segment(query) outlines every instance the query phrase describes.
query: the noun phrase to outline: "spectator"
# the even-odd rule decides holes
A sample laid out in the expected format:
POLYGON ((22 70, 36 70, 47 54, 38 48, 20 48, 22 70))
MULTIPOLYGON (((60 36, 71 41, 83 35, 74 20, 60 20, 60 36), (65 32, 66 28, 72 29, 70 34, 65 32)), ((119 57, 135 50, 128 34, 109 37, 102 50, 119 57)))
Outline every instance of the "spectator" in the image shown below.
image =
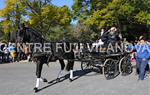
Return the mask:
POLYGON ((23 48, 22 44, 18 44, 17 47, 17 60, 18 62, 23 59, 24 54, 23 53, 23 48))
POLYGON ((139 40, 138 44, 134 46, 129 46, 130 49, 136 50, 136 56, 135 54, 136 58, 136 62, 137 64, 136 63, 138 70, 139 68, 139 80, 144 80, 146 69, 147 63, 148 65, 148 60, 150 57, 150 50, 149 46, 146 42, 144 37, 140 37, 139 40))
POLYGON ((25 43, 24 48, 24 56, 25 54, 24 58, 27 59, 29 54, 29 49, 27 45, 25 43))
POLYGON ((5 62, 9 62, 9 53, 7 44, 5 44, 5 47, 3 49, 4 54, 4 58, 5 62))
POLYGON ((4 58, 4 54, 3 49, 5 47, 5 43, 1 43, 0 47, 1 45, 0 49, 1 47, 1 63, 4 63, 5 62, 4 58))
POLYGON ((14 62, 16 57, 16 51, 15 46, 10 43, 8 49, 9 52, 11 56, 11 61, 14 62))

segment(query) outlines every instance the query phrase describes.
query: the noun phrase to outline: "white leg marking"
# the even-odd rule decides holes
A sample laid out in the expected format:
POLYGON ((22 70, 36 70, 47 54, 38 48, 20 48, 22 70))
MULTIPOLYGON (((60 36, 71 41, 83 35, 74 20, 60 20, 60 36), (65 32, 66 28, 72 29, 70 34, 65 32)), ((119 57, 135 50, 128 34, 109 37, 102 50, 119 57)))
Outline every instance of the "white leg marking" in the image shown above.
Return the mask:
POLYGON ((38 88, 39 87, 40 79, 41 78, 37 78, 36 83, 36 88, 38 88))
POLYGON ((60 78, 62 76, 63 72, 63 70, 60 70, 58 74, 57 78, 60 78))
POLYGON ((73 70, 70 70, 70 79, 73 79, 73 70))

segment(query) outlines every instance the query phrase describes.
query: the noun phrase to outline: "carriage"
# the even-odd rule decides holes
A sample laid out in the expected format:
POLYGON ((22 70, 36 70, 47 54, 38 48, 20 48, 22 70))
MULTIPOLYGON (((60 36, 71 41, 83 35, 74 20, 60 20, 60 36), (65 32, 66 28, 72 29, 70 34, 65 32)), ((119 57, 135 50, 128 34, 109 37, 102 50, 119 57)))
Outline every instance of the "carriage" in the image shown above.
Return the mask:
POLYGON ((88 70, 95 71, 95 70, 104 75, 107 80, 112 79, 119 75, 121 72, 121 75, 125 76, 131 74, 132 72, 132 65, 130 59, 131 59, 130 56, 130 52, 126 52, 126 51, 111 53, 101 52, 94 52, 96 51, 88 52, 90 51, 83 49, 86 51, 82 51, 80 59, 81 63, 81 69, 84 71, 88 70))

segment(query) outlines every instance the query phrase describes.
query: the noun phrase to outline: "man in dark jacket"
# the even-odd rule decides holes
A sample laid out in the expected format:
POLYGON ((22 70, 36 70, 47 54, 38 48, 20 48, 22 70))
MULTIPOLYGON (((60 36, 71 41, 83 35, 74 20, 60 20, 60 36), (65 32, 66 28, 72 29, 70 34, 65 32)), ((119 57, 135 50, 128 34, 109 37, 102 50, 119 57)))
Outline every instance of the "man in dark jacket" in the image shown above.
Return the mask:
POLYGON ((101 39, 104 43, 103 48, 105 49, 103 49, 105 52, 108 47, 110 43, 112 45, 114 46, 120 39, 119 34, 117 31, 116 27, 112 27, 112 28, 107 31, 106 31, 102 33, 100 39, 101 37, 101 39))
POLYGON ((116 28, 114 27, 113 27, 109 30, 108 39, 108 43, 111 43, 113 45, 119 41, 120 40, 119 35, 119 33, 118 33, 116 28))

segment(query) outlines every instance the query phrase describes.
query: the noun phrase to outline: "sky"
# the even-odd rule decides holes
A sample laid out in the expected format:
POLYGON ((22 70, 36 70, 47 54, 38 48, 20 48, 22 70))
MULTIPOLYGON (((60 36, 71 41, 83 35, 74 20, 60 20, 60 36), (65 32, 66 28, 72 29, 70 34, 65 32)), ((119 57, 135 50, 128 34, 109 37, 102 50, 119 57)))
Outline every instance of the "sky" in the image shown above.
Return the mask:
POLYGON ((67 5, 71 10, 71 8, 73 4, 73 0, 52 0, 52 4, 57 5, 55 6, 60 6, 60 7, 64 5, 67 5))
POLYGON ((4 0, 0 0, 0 8, 1 10, 4 6, 4 0))
MULTIPOLYGON (((55 6, 60 6, 60 7, 64 5, 67 5, 71 10, 71 8, 73 4, 73 0, 52 0, 52 4, 57 5, 55 6)), ((1 9, 5 6, 4 1, 6 0, 0 0, 0 9, 1 9)))

